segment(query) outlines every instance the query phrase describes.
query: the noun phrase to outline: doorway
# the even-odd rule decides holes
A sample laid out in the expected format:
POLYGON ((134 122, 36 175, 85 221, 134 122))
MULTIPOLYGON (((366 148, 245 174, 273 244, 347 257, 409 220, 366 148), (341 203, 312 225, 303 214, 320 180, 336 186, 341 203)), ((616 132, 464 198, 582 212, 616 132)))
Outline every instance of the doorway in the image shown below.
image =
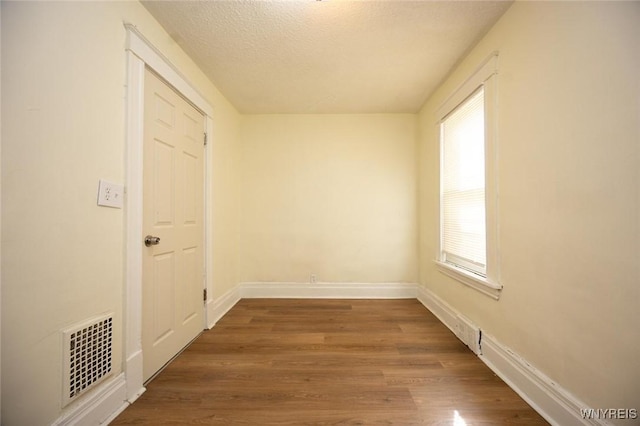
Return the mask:
MULTIPOLYGON (((211 135, 213 130, 213 108, 209 102, 163 54, 144 37, 135 25, 124 23, 127 36, 126 46, 127 68, 126 104, 127 114, 126 137, 126 207, 125 211, 126 233, 126 260, 124 302, 124 369, 126 385, 126 400, 132 404, 145 390, 144 386, 142 337, 143 287, 143 254, 147 248, 142 240, 147 234, 143 233, 143 153, 144 119, 144 90, 146 69, 150 69, 204 114, 207 134, 211 135)), ((209 208, 212 197, 212 181, 207 175, 204 179, 204 205, 206 217, 204 224, 205 245, 206 287, 211 295, 213 286, 211 275, 212 267, 212 234, 210 228, 214 225, 209 208)), ((205 174, 212 169, 212 154, 208 146, 205 150, 205 174)), ((206 309, 210 309, 211 297, 207 298, 203 316, 207 316, 206 309)))
POLYGON ((143 196, 143 231, 145 247, 143 251, 143 293, 142 326, 143 378, 146 382, 204 329, 204 308, 203 303, 204 279, 204 116, 169 85, 147 68, 145 72, 144 99, 143 196))

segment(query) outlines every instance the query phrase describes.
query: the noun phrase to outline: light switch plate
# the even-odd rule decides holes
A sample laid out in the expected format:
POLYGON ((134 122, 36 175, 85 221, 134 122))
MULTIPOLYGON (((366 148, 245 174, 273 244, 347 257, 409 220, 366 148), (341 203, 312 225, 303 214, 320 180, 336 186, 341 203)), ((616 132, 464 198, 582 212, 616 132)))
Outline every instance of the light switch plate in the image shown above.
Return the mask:
POLYGON ((98 199, 97 203, 99 206, 103 206, 115 208, 122 208, 124 200, 124 189, 123 185, 121 185, 106 181, 101 179, 99 182, 98 195, 98 199))

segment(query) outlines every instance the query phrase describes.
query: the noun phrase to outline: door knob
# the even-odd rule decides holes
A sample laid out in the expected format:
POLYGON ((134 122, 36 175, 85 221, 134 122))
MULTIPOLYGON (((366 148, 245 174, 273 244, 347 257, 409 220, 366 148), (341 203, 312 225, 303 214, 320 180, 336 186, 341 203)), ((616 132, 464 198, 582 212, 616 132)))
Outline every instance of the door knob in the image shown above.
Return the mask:
POLYGON ((153 245, 158 245, 160 242, 160 238, 155 236, 149 235, 147 235, 144 240, 145 246, 149 247, 153 245))

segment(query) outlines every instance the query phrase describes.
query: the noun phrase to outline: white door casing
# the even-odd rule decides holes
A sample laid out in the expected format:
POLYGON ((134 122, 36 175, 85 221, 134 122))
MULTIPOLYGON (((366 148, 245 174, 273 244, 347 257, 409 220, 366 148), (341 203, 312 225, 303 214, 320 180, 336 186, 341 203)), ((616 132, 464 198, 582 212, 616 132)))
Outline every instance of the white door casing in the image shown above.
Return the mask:
MULTIPOLYGON (((142 231, 143 191, 143 127, 144 103, 144 77, 147 66, 172 86, 201 111, 205 114, 207 134, 211 135, 213 130, 213 108, 198 90, 194 89, 183 74, 131 24, 123 23, 127 35, 126 48, 127 66, 126 111, 127 118, 126 127, 126 245, 125 250, 126 270, 124 296, 124 366, 127 402, 132 403, 144 392, 142 341, 142 257, 144 246, 141 242, 142 231)), ((205 234, 205 278, 208 294, 212 294, 213 285, 211 276, 212 264, 212 229, 214 225, 210 208, 212 196, 212 183, 209 178, 212 168, 212 156, 208 145, 205 149, 205 234)), ((206 303, 212 303, 210 297, 206 303)))

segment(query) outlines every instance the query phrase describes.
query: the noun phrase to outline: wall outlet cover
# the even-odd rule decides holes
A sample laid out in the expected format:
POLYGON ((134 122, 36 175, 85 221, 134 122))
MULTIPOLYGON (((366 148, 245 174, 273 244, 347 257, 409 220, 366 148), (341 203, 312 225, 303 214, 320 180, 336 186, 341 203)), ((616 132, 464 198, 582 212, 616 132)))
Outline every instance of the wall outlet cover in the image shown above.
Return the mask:
POLYGON ((101 179, 99 182, 98 195, 97 205, 115 208, 123 208, 124 198, 124 186, 110 182, 101 179))

